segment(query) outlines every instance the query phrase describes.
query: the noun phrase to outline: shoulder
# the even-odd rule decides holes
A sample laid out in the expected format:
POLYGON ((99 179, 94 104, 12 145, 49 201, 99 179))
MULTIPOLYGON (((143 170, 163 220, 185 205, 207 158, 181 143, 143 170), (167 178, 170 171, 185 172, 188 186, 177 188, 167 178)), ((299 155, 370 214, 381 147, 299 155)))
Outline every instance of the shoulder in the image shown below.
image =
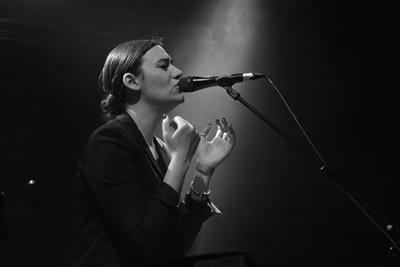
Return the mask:
POLYGON ((94 131, 92 135, 106 134, 112 132, 120 132, 125 129, 124 128, 123 124, 118 120, 116 118, 105 123, 99 127, 94 131))
POLYGON ((116 147, 124 148, 129 147, 136 146, 131 133, 125 126, 122 122, 117 119, 112 119, 114 120, 109 121, 102 125, 93 132, 90 136, 88 140, 86 145, 91 148, 98 147, 116 147))
POLYGON ((108 138, 116 139, 120 139, 124 136, 129 135, 129 133, 122 124, 122 123, 117 120, 111 120, 102 125, 98 128, 90 135, 89 139, 89 143, 99 139, 108 138))

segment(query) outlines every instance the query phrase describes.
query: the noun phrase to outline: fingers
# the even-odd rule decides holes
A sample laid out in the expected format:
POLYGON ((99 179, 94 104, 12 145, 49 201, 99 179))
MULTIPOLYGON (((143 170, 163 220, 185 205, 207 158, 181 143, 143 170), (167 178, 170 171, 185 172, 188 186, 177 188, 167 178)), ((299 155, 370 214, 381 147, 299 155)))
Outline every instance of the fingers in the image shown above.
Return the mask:
POLYGON ((172 119, 165 115, 162 124, 162 126, 164 141, 171 156, 171 157, 175 157, 178 159, 185 159, 185 161, 192 158, 200 141, 200 137, 197 132, 194 126, 182 118, 177 116, 172 119))
POLYGON ((217 118, 216 123, 218 127, 216 135, 216 137, 223 138, 223 126, 220 120, 218 119, 217 118))
POLYGON ((183 133, 184 132, 188 134, 198 135, 197 131, 195 126, 179 116, 177 116, 174 118, 174 122, 175 122, 177 126, 176 133, 181 132, 183 133))
POLYGON ((165 114, 162 123, 162 128, 164 132, 169 133, 173 133, 177 131, 183 131, 187 130, 188 132, 192 131, 196 131, 196 130, 195 126, 179 116, 177 116, 172 119, 170 119, 168 115, 165 114))
POLYGON ((236 139, 236 135, 231 123, 228 123, 224 117, 223 120, 218 120, 216 121, 218 126, 217 136, 228 141, 230 143, 234 143, 236 139))
POLYGON ((179 116, 177 116, 173 118, 173 124, 174 122, 176 126, 175 131, 181 130, 181 129, 185 128, 186 125, 189 124, 189 123, 179 116))
POLYGON ((171 121, 168 115, 164 114, 164 117, 162 123, 162 129, 164 134, 169 134, 175 130, 176 130, 177 124, 176 126, 175 122, 171 121))
MULTIPOLYGON (((168 134, 172 136, 177 134, 181 132, 185 132, 193 134, 198 135, 198 134, 194 125, 185 120, 179 116, 177 116, 172 119, 169 118, 168 115, 165 115, 162 126, 163 126, 163 131, 168 134)), ((236 139, 236 135, 231 123, 230 123, 224 118, 221 120, 217 119, 216 123, 218 127, 217 132, 215 137, 223 139, 230 143, 234 143, 236 139)), ((200 139, 199 141, 207 141, 207 137, 210 132, 212 128, 212 124, 210 122, 203 130, 199 135, 200 139)))
POLYGON ((235 140, 236 138, 236 134, 233 128, 231 123, 228 123, 228 129, 227 133, 229 136, 234 138, 235 140))
POLYGON ((200 134, 199 134, 202 141, 206 141, 207 139, 207 137, 212 128, 212 124, 210 122, 203 130, 200 134))
POLYGON ((198 134, 194 125, 185 120, 179 116, 176 116, 174 119, 175 124, 176 122, 177 128, 174 134, 181 136, 181 137, 185 136, 189 139, 186 139, 187 144, 189 144, 189 148, 187 156, 191 159, 195 152, 200 141, 200 138, 198 134))

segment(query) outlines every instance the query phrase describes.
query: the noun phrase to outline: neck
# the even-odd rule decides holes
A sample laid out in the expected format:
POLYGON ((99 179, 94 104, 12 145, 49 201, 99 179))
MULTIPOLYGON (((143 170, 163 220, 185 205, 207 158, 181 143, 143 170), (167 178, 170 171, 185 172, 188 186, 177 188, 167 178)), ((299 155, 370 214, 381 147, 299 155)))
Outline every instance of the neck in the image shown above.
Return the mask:
POLYGON ((155 135, 157 128, 162 120, 163 113, 143 107, 139 105, 129 105, 125 107, 127 112, 135 122, 143 136, 148 146, 151 147, 153 146, 153 139, 155 135))

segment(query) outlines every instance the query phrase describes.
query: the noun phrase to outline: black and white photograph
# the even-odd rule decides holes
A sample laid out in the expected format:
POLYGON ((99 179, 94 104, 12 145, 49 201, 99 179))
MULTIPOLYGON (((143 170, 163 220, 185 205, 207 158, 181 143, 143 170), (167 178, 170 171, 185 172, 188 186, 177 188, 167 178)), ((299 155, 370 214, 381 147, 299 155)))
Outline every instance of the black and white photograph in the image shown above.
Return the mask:
POLYGON ((29 0, 0 0, 0 267, 400 267, 400 146, 399 108, 400 74, 400 1, 396 0, 29 0))

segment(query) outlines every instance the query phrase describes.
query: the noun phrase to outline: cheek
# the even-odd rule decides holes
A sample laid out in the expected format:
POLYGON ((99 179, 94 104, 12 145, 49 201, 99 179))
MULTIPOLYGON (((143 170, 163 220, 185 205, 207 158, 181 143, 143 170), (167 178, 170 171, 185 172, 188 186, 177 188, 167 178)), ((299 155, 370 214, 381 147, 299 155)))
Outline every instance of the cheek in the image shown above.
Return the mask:
POLYGON ((151 85, 155 88, 161 88, 168 87, 170 84, 169 80, 163 77, 153 77, 153 79, 151 81, 151 85))
POLYGON ((151 85, 158 85, 159 83, 156 77, 151 77, 150 82, 151 85))
POLYGON ((152 76, 147 78, 149 78, 149 84, 153 86, 159 86, 163 84, 162 79, 161 80, 159 76, 152 76))
POLYGON ((151 91, 159 91, 163 89, 164 87, 168 87, 170 85, 170 81, 166 74, 164 73, 157 72, 149 73, 151 72, 147 73, 146 74, 145 79, 146 87, 151 91))

